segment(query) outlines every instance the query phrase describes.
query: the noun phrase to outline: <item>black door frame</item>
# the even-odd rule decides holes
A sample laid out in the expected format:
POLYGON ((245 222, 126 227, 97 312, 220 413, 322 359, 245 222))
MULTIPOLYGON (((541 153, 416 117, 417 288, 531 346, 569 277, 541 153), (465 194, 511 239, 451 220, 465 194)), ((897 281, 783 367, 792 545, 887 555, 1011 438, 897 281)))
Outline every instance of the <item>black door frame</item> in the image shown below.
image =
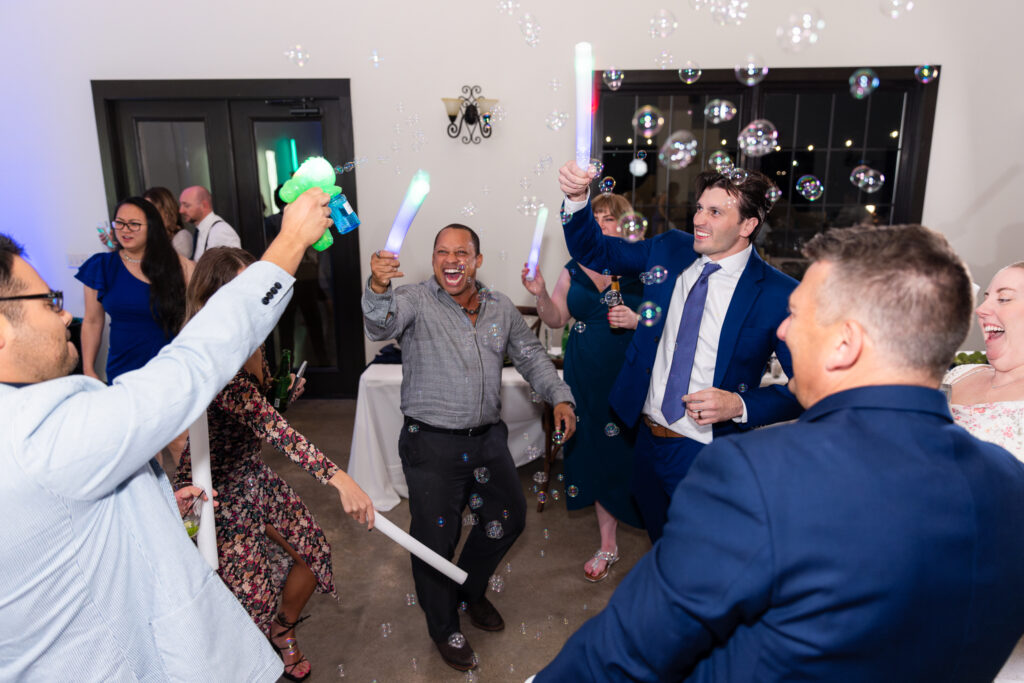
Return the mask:
MULTIPOLYGON (((112 212, 119 198, 127 195, 130 189, 129 174, 137 172, 138 161, 123 158, 120 141, 127 133, 124 121, 118 121, 118 110, 126 103, 140 111, 146 111, 145 102, 183 100, 228 101, 229 106, 222 123, 189 113, 185 118, 192 120, 202 118, 208 121, 207 135, 227 127, 228 159, 216 160, 217 166, 229 170, 233 183, 230 188, 212 188, 222 195, 216 199, 218 213, 238 228, 243 239, 256 228, 251 207, 242 207, 233 187, 252 181, 254 170, 239 157, 241 149, 252 142, 232 140, 230 132, 232 124, 239 124, 238 118, 230 110, 231 100, 263 101, 275 105, 276 115, 266 119, 289 120, 289 103, 294 102, 296 109, 322 108, 319 119, 332 118, 332 126, 324 125, 323 143, 325 157, 340 164, 353 158, 354 143, 351 121, 351 93, 349 79, 267 79, 217 80, 95 80, 91 82, 108 212, 112 212)), ((335 235, 335 245, 326 252, 331 258, 337 346, 337 368, 310 369, 307 374, 309 395, 321 397, 355 397, 360 375, 366 363, 363 334, 346 335, 346 321, 361 319, 359 297, 361 290, 358 234, 357 230, 343 236, 335 235)), ((345 194, 358 214, 354 173, 345 175, 345 194)), ((215 162, 211 159, 211 184, 214 184, 215 162)), ((250 239, 242 243, 255 243, 250 239)))

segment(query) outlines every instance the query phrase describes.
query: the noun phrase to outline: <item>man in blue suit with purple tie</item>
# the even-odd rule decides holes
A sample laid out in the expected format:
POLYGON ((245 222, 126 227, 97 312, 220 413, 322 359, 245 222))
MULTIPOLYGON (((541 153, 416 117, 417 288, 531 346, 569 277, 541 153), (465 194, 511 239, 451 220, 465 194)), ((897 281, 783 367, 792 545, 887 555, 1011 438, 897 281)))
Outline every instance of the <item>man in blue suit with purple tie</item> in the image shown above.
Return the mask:
POLYGON ((661 536, 672 493, 700 450, 716 438, 799 416, 800 407, 786 386, 759 387, 761 379, 772 352, 776 353, 787 375, 791 376, 789 352, 774 332, 786 315, 786 301, 797 282, 766 264, 751 246, 771 207, 766 195, 772 183, 763 173, 751 172, 742 182, 709 170, 698 177, 693 235, 676 229, 636 243, 602 234, 587 201, 592 174, 582 173, 572 160, 560 169, 560 186, 566 197, 563 207, 565 239, 573 258, 592 269, 621 275, 659 274, 645 285, 644 297, 664 313, 649 326, 638 325, 609 401, 623 422, 638 428, 634 460, 633 491, 652 542, 661 536))
POLYGON ((777 332, 793 352, 793 391, 806 410, 796 423, 768 428, 749 436, 719 439, 703 450, 674 494, 664 535, 623 580, 604 611, 577 630, 554 661, 535 677, 537 683, 553 681, 832 681, 876 683, 918 681, 991 681, 1024 631, 1024 465, 998 446, 978 440, 954 423, 938 384, 969 328, 973 297, 968 271, 943 237, 920 226, 848 227, 817 235, 804 250, 813 263, 790 299, 790 313, 777 332))

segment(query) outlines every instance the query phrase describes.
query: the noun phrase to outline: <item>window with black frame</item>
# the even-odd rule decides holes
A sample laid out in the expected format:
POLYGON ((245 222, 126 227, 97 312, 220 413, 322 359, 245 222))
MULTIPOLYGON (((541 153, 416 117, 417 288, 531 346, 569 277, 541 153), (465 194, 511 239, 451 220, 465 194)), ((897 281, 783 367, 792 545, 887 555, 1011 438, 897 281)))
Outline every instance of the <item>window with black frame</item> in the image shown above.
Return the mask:
POLYGON ((862 99, 851 94, 850 77, 858 67, 808 69, 774 69, 754 88, 739 84, 732 70, 706 70, 695 84, 682 83, 675 71, 626 71, 620 87, 615 91, 602 84, 595 126, 594 150, 606 165, 602 174, 615 180, 614 192, 624 194, 649 221, 648 236, 676 228, 692 232, 695 175, 723 161, 748 170, 759 170, 774 180, 781 192, 756 243, 759 251, 771 264, 799 278, 806 267, 799 250, 810 237, 826 228, 868 223, 890 224, 921 221, 938 82, 923 83, 915 78, 914 67, 873 67, 879 85, 862 99), (755 119, 768 119, 778 131, 778 141, 770 153, 758 157, 743 155, 736 140, 744 126, 755 119), (658 152, 670 136, 681 130, 691 131, 699 147, 692 164, 673 170, 658 162, 658 152), (635 112, 646 105, 656 107, 665 123, 649 138, 632 125, 635 112), (799 191, 797 182, 806 175, 821 181, 816 191, 799 191), (866 166, 875 171, 874 182, 864 184, 862 176, 850 178, 866 166), (725 119, 721 107, 704 112, 716 100, 732 104, 724 107, 725 119))

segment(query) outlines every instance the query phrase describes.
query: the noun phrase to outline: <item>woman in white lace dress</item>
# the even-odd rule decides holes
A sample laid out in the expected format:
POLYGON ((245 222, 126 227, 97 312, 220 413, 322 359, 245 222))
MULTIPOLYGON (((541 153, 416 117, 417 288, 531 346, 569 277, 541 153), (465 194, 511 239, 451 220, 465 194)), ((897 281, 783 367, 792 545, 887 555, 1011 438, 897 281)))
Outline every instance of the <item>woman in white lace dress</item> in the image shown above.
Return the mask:
MULTIPOLYGON (((962 365, 950 371, 943 382, 951 386, 950 408, 955 422, 979 438, 1002 446, 1019 459, 1024 461, 1024 262, 1019 262, 1000 270, 990 284, 976 313, 985 341, 989 365, 962 365)), ((1024 681, 1024 639, 1015 648, 1009 660, 997 677, 996 681, 1024 681)), ((1024 520, 1016 520, 1018 525, 1024 529, 1024 520)))

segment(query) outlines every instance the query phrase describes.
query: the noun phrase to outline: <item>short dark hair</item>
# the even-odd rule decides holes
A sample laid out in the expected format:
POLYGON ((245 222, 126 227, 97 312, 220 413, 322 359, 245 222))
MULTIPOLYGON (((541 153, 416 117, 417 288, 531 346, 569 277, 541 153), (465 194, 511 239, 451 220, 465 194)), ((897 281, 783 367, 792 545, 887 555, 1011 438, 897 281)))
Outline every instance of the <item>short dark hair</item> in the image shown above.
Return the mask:
POLYGON ((442 232, 447 229, 457 229, 469 232, 476 254, 480 254, 480 240, 478 234, 471 228, 465 225, 456 223, 452 223, 444 227, 435 235, 434 246, 436 249, 437 242, 442 232))
POLYGON ((696 196, 698 200, 705 190, 711 188, 720 188, 739 201, 739 211, 741 219, 757 218, 758 222, 748 239, 752 244, 766 219, 772 203, 767 197, 770 188, 775 185, 766 175, 757 171, 746 171, 746 178, 739 182, 730 175, 707 169, 698 175, 696 181, 696 196))
MULTIPOLYGON (((21 292, 27 285, 13 276, 13 268, 14 258, 22 256, 24 252, 22 246, 6 234, 0 233, 0 296, 10 296, 21 292)), ((12 301, 8 302, 0 302, 0 313, 13 322, 19 320, 21 316, 21 307, 19 302, 12 301)))
POLYGON ((815 236, 803 249, 804 256, 813 261, 825 261, 833 268, 818 294, 816 319, 823 324, 830 324, 848 315, 860 322, 889 360, 898 366, 926 371, 940 379, 968 333, 973 307, 971 279, 968 269, 943 236, 919 224, 886 226, 859 226, 829 230, 815 236))

